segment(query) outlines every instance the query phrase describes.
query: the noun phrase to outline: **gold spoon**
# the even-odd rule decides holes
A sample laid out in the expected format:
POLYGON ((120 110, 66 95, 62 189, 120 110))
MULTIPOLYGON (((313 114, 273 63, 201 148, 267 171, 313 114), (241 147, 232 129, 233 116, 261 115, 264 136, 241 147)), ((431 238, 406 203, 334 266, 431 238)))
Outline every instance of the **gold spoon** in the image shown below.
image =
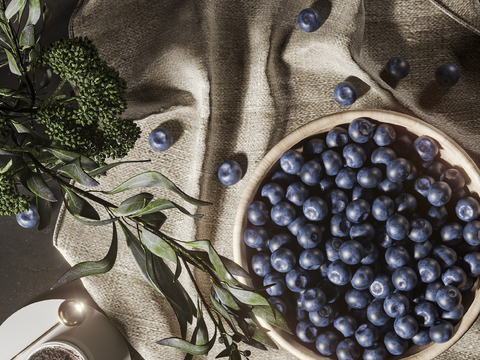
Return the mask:
POLYGON ((60 304, 58 311, 58 315, 59 321, 39 337, 20 352, 11 359, 12 360, 16 359, 48 334, 56 328, 61 324, 71 327, 77 326, 83 323, 86 317, 86 307, 81 301, 73 299, 67 299, 60 304))

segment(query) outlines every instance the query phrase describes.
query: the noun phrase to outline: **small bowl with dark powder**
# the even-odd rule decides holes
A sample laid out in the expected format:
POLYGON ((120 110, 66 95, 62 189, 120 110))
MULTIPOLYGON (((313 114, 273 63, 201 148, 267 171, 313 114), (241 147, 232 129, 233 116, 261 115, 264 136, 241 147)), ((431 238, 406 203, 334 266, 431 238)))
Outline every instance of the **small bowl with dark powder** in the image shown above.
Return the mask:
POLYGON ((50 342, 44 344, 30 355, 27 360, 88 360, 85 355, 81 353, 82 352, 69 344, 57 342, 50 342))

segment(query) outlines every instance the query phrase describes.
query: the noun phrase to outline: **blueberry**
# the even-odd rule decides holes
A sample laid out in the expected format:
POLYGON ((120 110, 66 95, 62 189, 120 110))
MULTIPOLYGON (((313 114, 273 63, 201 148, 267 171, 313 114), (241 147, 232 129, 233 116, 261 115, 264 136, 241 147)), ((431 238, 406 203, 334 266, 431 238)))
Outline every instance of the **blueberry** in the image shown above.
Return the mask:
POLYGON ((322 24, 322 19, 320 14, 317 9, 312 8, 303 9, 299 14, 297 18, 297 23, 300 29, 308 33, 316 31, 322 24))
POLYGON ((302 292, 300 300, 302 305, 303 309, 309 312, 315 312, 320 310, 326 303, 326 297, 324 293, 321 289, 317 288, 310 288, 302 292))
POLYGON ((378 273, 375 278, 369 287, 370 293, 376 298, 384 299, 389 295, 393 293, 394 289, 395 289, 391 280, 391 277, 382 273, 378 273))
POLYGON ((394 201, 395 205, 395 208, 396 212, 402 215, 406 216, 410 215, 414 213, 417 207, 417 201, 415 197, 411 194, 409 193, 402 193, 396 197, 394 201))
POLYGON ((375 344, 379 337, 379 333, 377 327, 369 323, 365 323, 365 324, 360 325, 355 332, 355 338, 360 346, 364 347, 364 348, 373 346, 375 344))
POLYGON ((362 266, 357 269, 352 278, 351 283, 354 289, 361 290, 365 290, 369 288, 374 279, 374 274, 373 270, 369 267, 365 266, 362 266))
POLYGON ((433 228, 434 229, 438 229, 442 227, 445 223, 447 219, 448 215, 448 212, 445 206, 435 207, 436 206, 431 206, 428 211, 427 214, 427 218, 430 222, 433 228))
POLYGON ((315 224, 307 223, 299 229, 297 236, 297 240, 300 245, 305 249, 313 248, 317 246, 322 240, 323 229, 316 225, 315 224))
POLYGON ((275 235, 268 241, 268 245, 271 253, 272 253, 281 247, 286 247, 293 243, 293 240, 291 235, 287 233, 279 233, 275 235))
POLYGON ((392 267, 396 269, 405 266, 410 260, 410 256, 408 251, 403 246, 399 245, 393 245, 388 248, 385 253, 385 259, 387 264, 392 267))
POLYGON ((326 202, 322 198, 318 197, 309 197, 303 204, 303 212, 306 218, 311 221, 320 221, 324 219, 328 214, 328 207, 326 202))
MULTIPOLYGON (((296 268, 292 269, 287 273, 285 277, 285 281, 287 288, 291 291, 295 293, 299 293, 306 289, 310 281, 310 275, 306 271, 301 268, 296 268)), ((303 304, 302 307, 303 309, 303 304)))
POLYGON ((286 289, 287 289, 286 286, 284 276, 278 272, 272 271, 272 272, 266 275, 263 280, 263 285, 266 286, 271 284, 275 284, 274 285, 266 289, 266 292, 271 296, 279 296, 285 293, 286 289))
POLYGON ((393 160, 397 157, 396 153, 391 148, 387 147, 379 147, 372 152, 371 158, 371 162, 374 164, 381 164, 388 165, 389 162, 393 160))
POLYGON ((451 222, 446 224, 441 228, 440 233, 442 240, 445 244, 449 246, 453 246, 457 245, 463 241, 463 226, 455 222, 451 222))
POLYGON ((361 198, 369 202, 373 201, 374 196, 373 191, 374 190, 365 188, 364 187, 358 184, 356 185, 355 185, 352 191, 352 195, 351 197, 352 201, 356 200, 360 198, 361 198))
POLYGON ((321 309, 317 311, 313 311, 308 313, 310 321, 316 326, 319 327, 325 327, 333 323, 333 321, 335 317, 335 312, 331 305, 326 305, 321 308, 321 309))
POLYGON ((442 287, 437 291, 435 299, 439 307, 444 310, 449 311, 453 310, 455 307, 459 306, 462 300, 462 296, 460 290, 454 286, 450 285, 447 285, 442 287))
POLYGON ((440 180, 445 182, 451 187, 452 191, 456 191, 464 187, 466 183, 465 177, 462 174, 459 170, 452 168, 447 170, 440 176, 440 180))
MULTIPOLYGON (((357 241, 363 245, 370 243, 370 241, 374 239, 375 235, 375 229, 373 225, 371 223, 367 222, 367 223, 356 224, 351 226, 349 233, 350 238, 353 240, 357 241)), ((365 257, 365 252, 364 255, 365 257)))
POLYGON ((287 273, 295 267, 296 263, 296 258, 294 254, 290 249, 286 248, 280 248, 271 254, 270 261, 272 266, 277 272, 282 273, 287 273))
POLYGON ((423 242, 429 239, 433 232, 433 228, 429 221, 421 218, 417 218, 410 222, 410 231, 407 236, 414 242, 423 242))
POLYGON ((414 315, 417 320, 419 325, 425 327, 429 327, 433 325, 436 321, 438 319, 439 315, 437 308, 432 302, 422 301, 416 305, 414 309, 414 315))
POLYGON ((327 356, 330 356, 336 353, 336 349, 339 342, 339 339, 337 335, 331 331, 324 331, 326 332, 322 333, 317 337, 316 342, 316 347, 320 354, 327 356))
POLYGON ((332 216, 330 224, 330 229, 332 236, 337 237, 345 237, 349 235, 349 232, 352 225, 344 213, 340 213, 333 216, 332 216))
POLYGON ((385 69, 386 72, 389 77, 394 80, 400 80, 404 78, 409 74, 410 70, 410 65, 408 61, 404 58, 402 57, 392 57, 387 63, 385 69))
POLYGON ((400 291, 410 291, 414 289, 417 284, 418 280, 417 276, 414 270, 408 267, 402 267, 397 269, 396 269, 392 275, 392 282, 396 289, 400 291))
POLYGON ((310 249, 306 249, 302 251, 299 257, 299 264, 303 269, 308 270, 315 270, 319 269, 321 265, 325 262, 324 256, 320 249, 316 248, 312 248, 310 249))
POLYGON ((378 185, 377 189, 382 193, 385 194, 393 194, 397 195, 398 194, 402 191, 403 187, 403 183, 401 182, 392 182, 390 179, 386 178, 378 185))
POLYGON ((381 195, 374 200, 372 206, 372 215, 376 220, 381 221, 385 221, 394 214, 395 208, 394 202, 389 196, 381 195))
POLYGON ((318 329, 309 320, 305 320, 300 322, 299 322, 296 327, 296 334, 300 341, 307 343, 314 343, 316 340, 318 333, 318 329))
POLYGON ((394 331, 390 331, 385 334, 384 339, 384 343, 387 350, 393 355, 400 355, 404 353, 408 348, 408 340, 404 339, 403 339, 397 335, 394 331))
POLYGON ((308 197, 309 199, 309 192, 307 186, 302 182, 294 182, 287 187, 286 196, 285 196, 287 200, 298 206, 302 206, 304 202, 308 197))
POLYGON ((420 157, 424 161, 432 161, 439 152, 439 147, 437 141, 432 138, 428 136, 424 135, 425 136, 419 136, 414 142, 414 148, 420 157))
POLYGON ((385 312, 383 306, 383 299, 377 298, 370 302, 370 303, 367 308, 367 317, 368 319, 373 325, 378 326, 382 326, 386 324, 387 324, 390 319, 390 318, 385 312))
POLYGON ((333 237, 328 239, 325 243, 325 252, 328 260, 333 262, 339 259, 339 250, 340 246, 345 242, 341 238, 335 237, 333 237))
POLYGON ((310 158, 319 157, 324 151, 328 150, 328 148, 324 140, 322 139, 317 138, 313 138, 309 140, 308 140, 303 147, 303 155, 308 158, 310 158))
POLYGON ((358 96, 358 91, 355 85, 348 81, 345 81, 338 83, 334 90, 334 94, 333 95, 336 102, 340 105, 345 106, 349 106, 353 104, 357 100, 358 96))
POLYGON ((323 169, 321 164, 319 160, 316 159, 305 162, 300 171, 300 177, 303 182, 307 185, 312 186, 319 184, 322 177, 322 173, 323 169))
POLYGON ((460 289, 461 292, 465 292, 471 289, 476 281, 477 277, 473 277, 469 276, 467 278, 467 283, 464 287, 460 289))
POLYGON ((457 259, 457 255, 455 251, 452 249, 444 245, 437 245, 439 246, 435 247, 432 253, 432 257, 439 262, 439 263, 442 268, 448 268, 452 266, 456 263, 457 259))
POLYGON ((349 203, 346 209, 345 213, 349 221, 356 224, 360 223, 368 218, 371 210, 370 205, 366 200, 362 199, 358 199, 349 203))
POLYGON ((357 328, 357 321, 351 316, 347 314, 341 314, 334 320, 333 324, 335 328, 336 329, 344 335, 342 336, 348 337, 354 335, 355 332, 357 328))
POLYGON ((228 160, 222 163, 218 169, 218 178, 220 182, 224 185, 228 186, 236 184, 242 177, 243 174, 241 166, 237 162, 233 160, 228 160))
POLYGON ((341 261, 348 265, 352 265, 359 264, 364 255, 363 245, 354 240, 348 240, 341 245, 339 249, 339 257, 341 261))
POLYGON ((359 143, 365 143, 370 140, 373 136, 374 128, 370 120, 371 119, 361 117, 355 119, 349 124, 348 131, 350 137, 354 142, 359 143))
POLYGON ((442 282, 446 285, 452 285, 460 289, 466 285, 467 281, 467 276, 464 270, 461 268, 457 266, 453 266, 448 269, 442 274, 442 282))
POLYGON ((336 353, 338 360, 356 360, 360 359, 360 349, 356 342, 351 339, 347 338, 339 342, 336 349, 336 353))
POLYGON ((418 265, 418 271, 422 282, 427 283, 431 283, 435 281, 440 277, 441 273, 441 268, 439 263, 435 260, 431 258, 424 258, 419 261, 417 267, 418 265))
POLYGON ((349 283, 352 277, 352 272, 349 266, 340 260, 336 260, 328 267, 328 271, 327 275, 329 280, 334 284, 340 286, 347 285, 345 284, 349 283))
POLYGON ((276 310, 280 311, 283 315, 286 315, 287 310, 287 306, 285 302, 286 301, 284 301, 278 297, 270 297, 266 300, 268 300, 268 302, 274 306, 276 310))
POLYGON ((333 150, 328 150, 324 152, 323 152, 321 156, 326 174, 330 176, 336 176, 343 167, 343 160, 340 154, 333 150))
POLYGON ((387 351, 383 343, 376 343, 369 347, 364 349, 363 355, 363 359, 366 360, 385 360, 387 357, 387 351))
POLYGON ((363 167, 358 171, 356 181, 357 179, 358 184, 365 188, 372 189, 370 188, 375 188, 383 181, 383 176, 382 172, 379 168, 375 167, 363 167))
POLYGON ((414 258, 415 260, 419 260, 427 257, 430 253, 433 247, 432 243, 430 241, 426 240, 426 241, 419 243, 415 243, 414 246, 414 258))
POLYGON ((455 209, 456 214, 459 219, 466 222, 469 222, 477 219, 479 215, 480 211, 480 205, 478 201, 470 196, 465 198, 458 200, 455 209))
POLYGON ((283 187, 276 183, 272 182, 268 183, 262 187, 261 192, 261 196, 263 197, 267 197, 272 205, 274 205, 283 200, 285 196, 285 192, 283 188, 283 187))
POLYGON ((320 191, 324 193, 326 193, 334 189, 335 187, 335 182, 333 177, 327 176, 328 177, 323 177, 319 184, 320 191))
POLYGON ((323 290, 326 296, 327 302, 327 303, 332 304, 341 296, 339 295, 343 295, 342 291, 338 286, 334 284, 325 276, 325 278, 324 278, 318 282, 317 287, 323 290))
POLYGON ((361 264, 368 265, 375 263, 377 260, 379 255, 379 251, 377 247, 371 242, 367 243, 369 244, 364 245, 364 258, 362 258, 361 263, 361 264))
POLYGON ((409 232, 410 228, 410 224, 406 217, 399 214, 395 214, 388 218, 386 225, 386 230, 389 236, 395 240, 401 240, 405 238, 409 232))
POLYGON ((288 174, 282 170, 279 170, 274 173, 270 179, 272 181, 279 184, 284 188, 285 188, 290 184, 295 181, 294 175, 288 174))
POLYGON ((438 67, 435 73, 435 79, 441 86, 448 87, 454 86, 458 81, 460 77, 460 72, 458 68, 454 65, 450 63, 444 63, 438 67))
POLYGON ((359 168, 363 166, 366 160, 366 153, 363 147, 357 144, 354 143, 346 145, 343 149, 343 156, 345 160, 346 165, 351 168, 359 168))
POLYGON ((418 193, 424 197, 428 197, 428 192, 430 188, 435 182, 434 178, 428 175, 421 175, 415 180, 414 184, 414 188, 418 193))
POLYGON ((261 277, 265 277, 268 273, 272 271, 272 267, 270 261, 270 255, 267 254, 262 252, 259 252, 252 257, 251 263, 252 269, 256 275, 257 275, 261 277))
POLYGON ((292 174, 293 175, 299 173, 304 163, 304 159, 301 153, 296 150, 290 149, 283 153, 280 158, 280 165, 283 170, 288 174, 292 174))
POLYGON ((387 296, 384 301, 383 305, 385 313, 392 318, 399 318, 405 316, 408 312, 410 305, 408 298, 404 295, 400 293, 394 293, 387 296))
POLYGON ((461 303, 459 306, 450 311, 445 311, 443 312, 441 318, 449 321, 455 323, 462 319, 465 313, 465 309, 463 305, 461 303))
POLYGON ((431 341, 429 334, 429 329, 421 329, 412 339, 412 341, 415 345, 424 346, 430 343, 431 341))
POLYGON ((443 283, 439 280, 435 281, 435 282, 427 284, 425 288, 425 300, 432 302, 436 302, 436 295, 439 289, 443 287, 443 283))
POLYGON ((244 232, 243 238, 246 245, 252 248, 263 248, 267 243, 269 238, 268 233, 264 228, 256 226, 248 226, 244 232))
POLYGON ((271 208, 270 215, 271 218, 274 223, 280 226, 288 226, 291 222, 295 220, 296 216, 296 211, 294 207, 289 203, 283 201, 278 203, 271 208))
POLYGON ((431 328, 430 326, 429 334, 430 338, 436 343, 444 343, 451 339, 454 333, 454 328, 452 323, 446 320, 438 320, 431 328))
POLYGON ((411 157, 411 154, 413 150, 413 141, 411 137, 407 134, 399 134, 396 138, 394 144, 393 142, 392 148, 399 157, 403 157, 407 158, 411 157))
POLYGON ((411 164, 409 161, 403 158, 397 158, 392 160, 388 163, 386 171, 386 175, 390 181, 395 182, 402 182, 406 180, 412 171, 411 164))
POLYGON ((329 191, 326 196, 326 201, 330 210, 331 214, 336 214, 344 211, 348 203, 348 198, 344 191, 343 191, 339 189, 334 189, 330 191, 329 191))
POLYGON ((476 220, 474 220, 465 225, 463 232, 463 236, 466 243, 472 246, 475 246, 480 245, 480 221, 476 220))
POLYGON ((374 142, 379 146, 387 146, 391 144, 395 141, 396 135, 395 129, 394 129, 392 125, 383 123, 376 127, 375 133, 373 137, 374 142))
POLYGON ((407 315, 400 318, 395 319, 394 324, 394 330, 396 334, 400 337, 404 339, 410 339, 414 337, 418 333, 419 327, 417 322, 411 315, 407 315))
POLYGON ((466 268, 469 273, 470 274, 474 276, 479 276, 480 274, 480 253, 475 251, 469 253, 464 256, 464 261, 466 265, 466 268))
POLYGON ((307 223, 309 222, 303 214, 301 214, 293 221, 287 226, 288 230, 293 234, 291 235, 297 236, 298 232, 300 228, 301 227, 307 223))
POLYGON ((431 185, 428 191, 427 198, 430 204, 434 206, 442 206, 448 203, 452 195, 451 187, 445 182, 441 181, 437 181, 431 185))
POLYGON ((247 209, 247 217, 251 224, 257 226, 265 225, 270 218, 269 214, 269 210, 263 201, 258 200, 252 202, 247 209))
POLYGON ((446 171, 446 167, 445 166, 442 162, 438 161, 433 161, 429 167, 428 165, 427 172, 428 174, 437 180, 440 180, 441 175, 446 171))
POLYGON ((347 305, 351 308, 356 309, 363 309, 367 307, 370 302, 371 298, 370 292, 368 290, 364 290, 350 289, 345 294, 345 301, 347 305))
MULTIPOLYGON (((148 140, 151 148, 156 151, 165 151, 169 149, 173 143, 173 136, 171 132, 166 127, 160 126, 150 132, 148 140)), ((220 178, 220 171, 219 176, 220 178)))
POLYGON ((40 216, 37 209, 36 205, 32 204, 30 204, 29 209, 21 213, 16 215, 16 219, 18 224, 24 228, 32 228, 36 226, 39 222, 40 220, 40 216))

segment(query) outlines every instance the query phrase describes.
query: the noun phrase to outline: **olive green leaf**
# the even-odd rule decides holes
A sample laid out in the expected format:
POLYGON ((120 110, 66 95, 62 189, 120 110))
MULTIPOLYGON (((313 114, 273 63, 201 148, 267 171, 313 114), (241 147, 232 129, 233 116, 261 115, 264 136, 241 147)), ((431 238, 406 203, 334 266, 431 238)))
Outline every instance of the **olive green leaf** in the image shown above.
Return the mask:
POLYGON ((240 307, 236 302, 233 296, 229 292, 229 291, 225 289, 221 286, 214 283, 213 282, 213 287, 221 302, 229 308, 235 310, 240 310, 240 307))
POLYGON ((20 35, 19 44, 22 48, 22 50, 31 47, 35 45, 35 30, 34 25, 30 24, 32 25, 27 25, 23 30, 20 35))
POLYGON ((292 335, 292 332, 288 323, 283 314, 278 311, 274 314, 272 309, 270 305, 264 306, 266 305, 255 305, 252 309, 252 313, 258 318, 264 319, 271 324, 292 335))
POLYGON ((172 347, 183 351, 188 353, 192 355, 204 355, 208 353, 215 343, 216 339, 217 329, 215 326, 215 333, 211 339, 207 343, 203 345, 195 345, 183 339, 174 337, 161 340, 156 342, 158 343, 156 344, 172 347))
POLYGON ((87 172, 90 176, 105 175, 106 172, 111 169, 117 166, 124 164, 131 163, 135 163, 148 162, 151 160, 139 160, 137 161, 122 161, 109 164, 87 171, 87 172))
POLYGON ((111 223, 116 221, 120 218, 119 217, 109 218, 111 219, 97 220, 90 220, 82 218, 82 217, 71 209, 69 204, 65 201, 65 206, 71 215, 75 217, 77 221, 81 222, 83 224, 91 226, 103 226, 111 223))
POLYGON ((10 169, 12 167, 13 163, 13 159, 10 159, 5 166, 3 166, 0 170, 0 174, 4 173, 10 169))
POLYGON ((200 304, 201 303, 197 302, 197 318, 196 329, 195 327, 196 333, 195 344, 198 345, 203 345, 207 343, 208 343, 208 331, 200 304))
POLYGON ((5 10, 5 16, 8 20, 10 19, 20 11, 22 11, 26 4, 26 0, 12 0, 7 6, 5 10))
POLYGON ((68 204, 70 211, 77 215, 90 219, 95 220, 100 220, 100 217, 98 213, 90 203, 86 200, 71 190, 64 186, 63 187, 67 194, 68 200, 68 204))
POLYGON ((40 173, 29 172, 28 176, 26 179, 26 184, 29 190, 36 195, 48 201, 53 202, 58 202, 52 190, 48 186, 40 173))
POLYGON ((38 196, 36 196, 36 204, 40 218, 39 224, 38 226, 38 230, 42 230, 48 226, 50 224, 52 212, 52 206, 51 202, 45 200, 38 196))
POLYGON ((29 24, 35 25, 38 21, 41 15, 41 7, 40 0, 29 0, 29 14, 27 20, 26 25, 31 25, 29 24))
POLYGON ((74 180, 79 183, 85 186, 90 187, 94 187, 99 185, 99 183, 85 172, 82 167, 80 157, 78 157, 66 165, 64 165, 57 169, 58 172, 63 173, 67 175, 74 180))
POLYGON ((120 216, 126 216, 134 214, 138 215, 137 213, 141 210, 153 199, 154 195, 149 193, 139 193, 123 201, 118 207, 115 211, 120 216))
POLYGON ((147 214, 155 212, 169 209, 176 208, 186 215, 195 218, 200 218, 204 216, 201 214, 192 214, 185 209, 181 206, 169 200, 165 199, 157 199, 148 204, 148 205, 136 214, 137 215, 147 214))
POLYGON ((264 329, 259 328, 255 322, 249 318, 244 319, 248 325, 248 330, 250 334, 251 338, 246 342, 257 348, 264 350, 266 350, 265 345, 271 347, 269 348, 278 349, 277 345, 275 343, 268 335, 264 329), (251 341, 252 338, 255 341, 251 341))
POLYGON ((228 311, 216 300, 214 296, 210 292, 210 299, 214 307, 214 310, 220 315, 221 315, 224 320, 229 324, 232 329, 235 329, 235 326, 230 316, 228 311))
POLYGON ((175 252, 171 246, 163 239, 155 234, 151 232, 146 229, 142 229, 141 234, 143 245, 148 249, 154 254, 162 258, 166 259, 175 263, 177 263, 177 256, 175 252))
MULTIPOLYGON (((248 279, 252 279, 251 278, 250 274, 234 261, 221 255, 219 255, 220 258, 226 268, 230 273, 231 275, 248 279)), ((201 251, 191 251, 192 254, 201 259, 205 261, 209 261, 209 257, 208 253, 201 251)))
POLYGON ((22 75, 14 56, 13 55, 9 50, 5 49, 5 52, 7 56, 9 67, 10 71, 14 74, 18 75, 22 75))
POLYGON ((157 230, 161 227, 166 220, 167 218, 164 214, 160 212, 156 212, 156 213, 147 214, 134 218, 141 220, 142 223, 147 224, 149 228, 157 230))
POLYGON ((177 194, 181 197, 188 202, 198 206, 202 206, 211 205, 211 203, 205 202, 191 197, 182 191, 174 184, 170 180, 160 173, 152 171, 148 171, 137 175, 127 180, 114 189, 110 191, 105 191, 102 193, 109 194, 114 194, 125 191, 130 189, 139 188, 148 188, 152 187, 157 188, 164 188, 169 190, 177 194))
POLYGON ((264 297, 259 294, 255 292, 241 289, 230 286, 227 284, 224 286, 227 286, 231 294, 241 302, 248 305, 261 305, 270 306, 270 304, 264 297))
POLYGON ((80 263, 76 265, 71 268, 55 283, 51 289, 52 290, 68 283, 86 276, 102 274, 107 273, 113 266, 116 260, 118 245, 117 233, 115 224, 113 224, 113 232, 112 241, 110 247, 106 256, 102 260, 96 261, 89 261, 80 263))
POLYGON ((51 7, 46 3, 43 6, 42 12, 43 22, 43 28, 45 28, 45 27, 50 20, 52 15, 51 7))
MULTIPOLYGON (((66 164, 71 162, 80 157, 80 161, 82 168, 86 171, 88 171, 99 168, 98 167, 97 163, 91 159, 74 152, 62 149, 52 148, 45 148, 45 150, 49 152, 60 160, 66 164)), ((89 174, 90 176, 94 175, 89 174)))

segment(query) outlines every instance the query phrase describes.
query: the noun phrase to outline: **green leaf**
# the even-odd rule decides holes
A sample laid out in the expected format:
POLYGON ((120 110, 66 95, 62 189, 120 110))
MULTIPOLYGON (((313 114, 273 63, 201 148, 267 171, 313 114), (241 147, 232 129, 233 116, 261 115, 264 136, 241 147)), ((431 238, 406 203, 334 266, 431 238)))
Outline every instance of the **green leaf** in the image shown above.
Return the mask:
POLYGON ((240 289, 226 285, 233 296, 239 300, 241 302, 248 305, 262 305, 269 306, 270 304, 264 297, 259 294, 252 291, 251 291, 240 289))
POLYGON ((96 261, 89 261, 80 263, 74 266, 67 271, 54 285, 51 289, 52 290, 68 283, 86 276, 102 274, 107 273, 113 266, 116 260, 118 245, 117 233, 115 223, 113 226, 113 232, 112 241, 109 250, 107 254, 102 260, 96 261))
POLYGON ((138 215, 137 213, 142 209, 153 199, 154 195, 149 193, 139 193, 123 201, 118 207, 115 211, 120 216, 126 216, 134 214, 138 215))
POLYGON ((85 172, 82 167, 80 157, 77 158, 65 165, 57 169, 58 172, 63 173, 71 177, 72 179, 81 184, 88 187, 94 187, 99 185, 99 183, 85 172))
POLYGON ((118 217, 102 220, 90 220, 82 218, 71 209, 68 203, 65 202, 65 206, 71 215, 75 217, 77 221, 81 222, 83 224, 90 226, 101 226, 109 224, 118 220, 119 219, 118 217))
POLYGON ((167 218, 164 214, 160 212, 155 212, 157 213, 148 214, 136 217, 134 218, 138 219, 142 220, 141 221, 149 226, 149 228, 157 230, 161 228, 162 224, 163 225, 167 218))
POLYGON ((229 291, 218 285, 214 283, 213 282, 213 286, 217 295, 222 303, 224 304, 229 308, 235 310, 240 310, 239 306, 236 302, 234 298, 229 292, 229 291))
POLYGON ((182 191, 172 182, 167 178, 160 173, 152 171, 148 171, 135 176, 129 179, 120 185, 116 188, 110 191, 106 191, 103 193, 110 194, 114 194, 125 191, 130 189, 139 188, 147 188, 151 187, 158 188, 164 188, 169 190, 177 194, 185 200, 193 204, 198 206, 202 206, 211 205, 210 203, 195 199, 186 194, 182 191))
POLYGON ((84 217, 93 220, 100 220, 100 217, 98 213, 90 203, 86 200, 77 194, 66 187, 63 187, 67 194, 68 200, 68 204, 70 211, 76 215, 84 217))
MULTIPOLYGON (((12 124, 15 128, 19 135, 23 134, 28 135, 26 134, 30 135, 29 141, 30 140, 34 140, 34 144, 37 145, 49 145, 50 141, 48 138, 42 136, 31 128, 19 123, 12 121, 12 124)), ((25 142, 24 146, 28 142, 25 142)))
POLYGON ((22 75, 15 58, 12 53, 8 50, 5 50, 7 57, 10 71, 14 74, 18 75, 22 75))
POLYGON ((257 326, 256 322, 249 318, 245 318, 248 325, 248 330, 251 338, 255 340, 254 342, 246 341, 251 345, 262 350, 266 350, 265 345, 270 347, 274 349, 278 349, 278 348, 274 341, 268 336, 267 332, 257 326))
POLYGON ((26 25, 30 25, 31 24, 35 25, 38 21, 41 15, 41 7, 40 0, 29 0, 29 14, 27 20, 26 25))
POLYGON ((58 202, 53 192, 48 186, 40 173, 29 172, 30 173, 26 180, 26 184, 29 190, 36 195, 48 201, 53 202, 58 202))
POLYGON ((22 48, 23 50, 26 48, 33 47, 35 44, 35 30, 34 25, 27 25, 24 29, 20 35, 19 44, 22 48))
POLYGON ((107 171, 117 166, 124 164, 131 163, 135 163, 148 162, 151 160, 141 160, 139 161, 122 161, 109 164, 96 168, 87 172, 90 176, 105 175, 106 171, 107 171))
POLYGON ((155 212, 169 209, 174 208, 176 208, 186 215, 191 217, 194 218, 200 218, 204 216, 201 214, 194 215, 187 211, 186 209, 175 203, 166 199, 158 199, 150 203, 144 208, 139 212, 135 215, 139 216, 137 215, 147 214, 155 212))
POLYGON ((208 343, 208 330, 203 316, 203 312, 201 310, 200 305, 197 301, 197 321, 196 328, 197 332, 195 342, 196 345, 204 345, 208 343))
POLYGON ((13 163, 13 159, 10 159, 6 165, 0 169, 0 174, 4 173, 10 169, 12 167, 13 163))
POLYGON ((8 5, 5 10, 5 17, 9 20, 20 11, 22 11, 26 4, 26 0, 12 0, 8 5))
MULTIPOLYGON (((80 161, 81 165, 84 170, 89 171, 98 168, 97 163, 91 159, 74 152, 66 150, 54 148, 44 148, 49 152, 60 160, 65 163, 69 163, 80 157, 80 161)), ((92 176, 91 174, 88 175, 92 176)))
POLYGON ((157 344, 172 347, 183 351, 196 356, 200 355, 204 355, 208 353, 215 343, 216 339, 217 330, 215 327, 215 333, 211 340, 206 343, 207 344, 201 345, 195 345, 183 339, 174 337, 161 340, 157 342, 157 344))
POLYGON ((165 240, 149 231, 145 229, 142 229, 141 234, 143 243, 146 248, 156 255, 162 258, 166 259, 175 263, 177 263, 177 255, 173 249, 165 240))
POLYGON ((232 320, 230 316, 228 311, 216 300, 214 296, 210 293, 210 298, 216 312, 224 318, 224 320, 228 322, 228 324, 233 328, 231 329, 235 329, 235 325, 234 325, 232 320))
MULTIPOLYGON (((247 279, 251 279, 251 276, 239 265, 232 260, 221 255, 219 255, 220 258, 226 268, 230 273, 232 275, 238 277, 242 277, 247 279)), ((191 251, 194 255, 204 260, 205 261, 209 261, 209 257, 208 253, 201 251, 191 251)))
POLYGON ((36 204, 40 217, 39 225, 38 226, 38 230, 42 230, 48 226, 50 224, 52 212, 52 206, 51 202, 45 200, 40 197, 36 196, 36 204))
POLYGON ((232 346, 230 346, 228 347, 221 352, 215 357, 216 359, 219 358, 229 357, 231 352, 234 347, 232 346))
POLYGON ((283 314, 278 311, 274 314, 272 309, 269 304, 268 306, 262 305, 257 305, 253 307, 252 312, 256 317, 261 318, 273 325, 290 334, 293 334, 288 323, 283 314))
POLYGON ((52 14, 51 8, 46 2, 43 6, 42 16, 43 18, 43 29, 47 25, 51 18, 52 14))

